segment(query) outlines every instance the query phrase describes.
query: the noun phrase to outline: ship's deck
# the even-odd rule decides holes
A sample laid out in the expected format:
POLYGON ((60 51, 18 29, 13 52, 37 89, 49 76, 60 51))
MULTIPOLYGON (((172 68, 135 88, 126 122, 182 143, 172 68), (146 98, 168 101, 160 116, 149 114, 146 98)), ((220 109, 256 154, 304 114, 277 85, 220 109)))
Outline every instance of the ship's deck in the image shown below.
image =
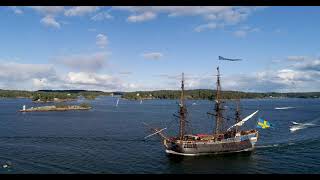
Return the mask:
MULTIPOLYGON (((234 139, 234 137, 245 136, 250 134, 254 134, 258 132, 257 130, 253 129, 252 130, 242 131, 241 131, 237 133, 227 132, 223 134, 215 134, 211 135, 207 134, 198 134, 194 135, 190 134, 189 135, 185 135, 183 140, 181 140, 185 143, 189 143, 188 142, 192 143, 199 142, 224 141, 230 139, 234 139)), ((167 139, 170 141, 182 141, 178 138, 176 137, 172 137, 167 139)))

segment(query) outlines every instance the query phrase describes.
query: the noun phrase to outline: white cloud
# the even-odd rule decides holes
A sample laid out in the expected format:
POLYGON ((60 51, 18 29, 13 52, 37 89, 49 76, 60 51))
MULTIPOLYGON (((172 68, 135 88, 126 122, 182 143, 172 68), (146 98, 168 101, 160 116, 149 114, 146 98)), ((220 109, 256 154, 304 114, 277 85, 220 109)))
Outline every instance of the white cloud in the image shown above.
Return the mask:
POLYGON ((132 15, 127 18, 127 21, 130 22, 141 22, 151 20, 155 18, 156 16, 156 14, 152 12, 144 12, 144 13, 137 15, 132 15))
POLYGON ((320 60, 318 59, 313 59, 315 60, 311 60, 298 63, 294 65, 294 67, 300 70, 309 71, 316 71, 320 72, 320 60))
MULTIPOLYGON (((93 72, 77 72, 57 73, 53 65, 49 64, 26 64, 14 62, 10 62, 0 61, 0 87, 3 89, 35 90, 44 89, 80 89, 91 90, 114 91, 129 91, 138 90, 144 87, 134 82, 127 82, 117 76, 106 74, 100 74, 93 72)), ((126 72, 127 74, 130 72, 126 72)))
POLYGON ((96 44, 101 48, 105 48, 106 47, 108 43, 108 39, 106 35, 102 34, 98 34, 96 37, 96 44))
MULTIPOLYGON (((157 14, 163 13, 168 15, 168 17, 191 16, 198 16, 202 17, 206 20, 208 20, 211 22, 197 26, 194 30, 197 32, 201 32, 208 29, 215 29, 218 27, 224 27, 230 25, 235 25, 245 20, 256 10, 262 8, 252 7, 243 7, 221 6, 138 6, 140 7, 132 6, 128 6, 124 7, 113 7, 113 9, 117 9, 127 11, 128 11, 132 14, 127 18, 127 21, 132 22, 141 22, 154 19, 156 18, 157 14)), ((252 32, 258 31, 257 27, 256 29, 252 29, 252 32)))
MULTIPOLYGON (((251 92, 294 92, 319 91, 320 87, 320 71, 309 71, 298 69, 293 69, 283 68, 278 70, 269 70, 249 73, 243 74, 239 73, 235 74, 224 75, 221 80, 222 90, 235 90, 251 92)), ((212 74, 201 74, 197 75, 185 74, 185 87, 188 89, 211 89, 215 88, 216 75, 212 74)), ((154 85, 152 89, 159 89, 163 88, 170 89, 178 89, 180 86, 181 75, 174 75, 164 74, 158 76, 164 80, 164 85, 154 85)))
POLYGON ((126 82, 118 77, 113 76, 108 74, 100 74, 92 72, 69 72, 65 74, 60 74, 58 78, 53 79, 41 78, 33 78, 31 83, 34 90, 41 89, 78 89, 91 90, 112 91, 129 91, 138 90, 141 86, 135 83, 130 83, 126 82))
POLYGON ((205 15, 205 18, 209 20, 216 20, 217 19, 217 15, 213 14, 207 14, 209 15, 205 15))
POLYGON ((172 8, 168 8, 164 7, 159 9, 165 10, 169 12, 169 16, 173 17, 174 16, 191 16, 200 15, 210 19, 215 19, 217 18, 217 14, 231 9, 231 7, 225 6, 178 6, 174 7, 174 5, 172 8))
POLYGON ((103 68, 105 66, 107 59, 107 53, 103 52, 97 52, 99 53, 87 54, 80 54, 64 56, 58 57, 53 60, 56 62, 62 64, 65 66, 75 70, 90 72, 94 72, 99 70, 103 68))
POLYGON ((99 75, 95 73, 77 72, 79 73, 73 72, 69 72, 67 77, 67 81, 74 84, 84 84, 93 85, 97 85, 106 84, 102 82, 109 82, 114 80, 111 76, 107 75, 99 75))
POLYGON ((119 7, 114 7, 114 9, 127 10, 125 11, 134 12, 146 12, 148 11, 156 13, 165 13, 172 17, 177 16, 204 15, 213 14, 221 12, 232 9, 232 7, 224 6, 123 6, 119 7))
POLYGON ((218 13, 218 18, 224 20, 226 23, 231 24, 236 24, 246 19, 251 12, 249 8, 238 8, 240 9, 236 9, 228 10, 224 11, 219 14, 218 13))
POLYGON ((201 16, 207 20, 212 20, 219 21, 219 24, 229 25, 236 24, 240 22, 245 20, 251 13, 260 8, 254 7, 243 7, 221 6, 137 6, 128 6, 124 7, 113 7, 113 9, 118 9, 134 13, 129 16, 128 21, 130 17, 134 22, 138 22, 137 18, 142 20, 139 21, 155 19, 156 15, 160 13, 168 14, 168 17, 189 16, 201 16), (150 15, 149 18, 145 18, 147 12, 150 15), (140 15, 135 15, 136 13, 140 13, 140 15))
POLYGON ((67 9, 64 13, 65 16, 83 16, 83 15, 95 12, 100 9, 98 8, 100 7, 92 6, 78 6, 74 7, 67 9))
POLYGON ((35 89, 49 89, 47 88, 52 87, 47 78, 33 78, 32 80, 32 84, 35 89))
POLYGON ((242 38, 246 37, 247 33, 246 31, 242 30, 238 30, 234 32, 234 35, 237 37, 242 38))
POLYGON ((58 28, 59 30, 60 26, 60 23, 57 22, 54 17, 53 17, 49 15, 45 16, 44 18, 42 18, 40 22, 46 26, 51 27, 58 28))
POLYGON ((144 58, 154 60, 159 60, 162 56, 163 58, 163 54, 159 52, 152 52, 148 53, 143 53, 142 55, 144 58))
POLYGON ((235 37, 242 38, 246 37, 249 33, 258 32, 261 30, 258 28, 252 28, 249 26, 243 26, 241 27, 237 30, 233 32, 233 34, 235 37))
POLYGON ((112 17, 109 13, 105 12, 101 12, 97 14, 91 18, 93 21, 99 21, 113 19, 113 15, 112 17))
MULTIPOLYGON (((149 21, 155 19, 160 14, 165 14, 169 17, 173 18, 183 16, 200 16, 205 20, 210 22, 205 23, 195 28, 196 32, 200 32, 206 29, 214 29, 216 28, 214 24, 219 27, 224 27, 230 25, 235 25, 247 19, 252 13, 258 9, 263 9, 260 7, 244 7, 234 6, 236 7, 228 6, 122 6, 118 7, 112 7, 112 10, 120 10, 127 11, 131 14, 127 17, 127 21, 132 23, 136 22, 140 22, 149 21)), ((93 6, 77 6, 73 7, 55 6, 33 6, 31 8, 47 16, 54 17, 59 15, 62 13, 66 16, 82 16, 96 12, 98 13, 91 17, 91 20, 96 21, 100 21, 114 18, 107 12, 97 12, 103 9, 99 7, 93 6)))
POLYGON ((15 7, 17 6, 12 6, 11 8, 15 14, 23 14, 23 11, 19 8, 15 7))
POLYGON ((120 78, 112 76, 113 75, 82 72, 76 72, 78 73, 73 72, 69 72, 66 77, 65 82, 69 87, 76 87, 82 89, 93 89, 107 91, 130 91, 137 90, 141 87, 139 84, 133 83, 127 83, 120 79, 120 78))
POLYGON ((205 30, 211 29, 215 29, 219 27, 218 26, 216 23, 210 23, 206 24, 200 25, 194 29, 196 32, 201 32, 205 30))
POLYGON ((305 56, 289 56, 288 55, 287 60, 291 61, 295 61, 298 62, 306 60, 308 58, 305 56))
POLYGON ((63 6, 32 6, 29 8, 31 8, 37 11, 46 15, 52 15, 57 14, 64 11, 65 10, 63 6))
POLYGON ((36 11, 42 13, 40 14, 44 14, 44 17, 39 21, 44 25, 50 27, 58 28, 58 30, 61 26, 59 22, 57 22, 55 18, 57 15, 65 10, 63 6, 32 6, 29 8, 31 8, 36 11))
POLYGON ((12 80, 21 81, 27 80, 33 77, 43 77, 50 76, 55 74, 55 71, 52 65, 44 64, 24 64, 13 62, 1 62, 0 65, 0 78, 8 79, 12 80))
MULTIPOLYGON (((109 91, 123 91, 146 90, 173 89, 180 89, 181 74, 173 74, 175 75, 166 74, 158 75, 160 80, 149 83, 144 82, 139 83, 126 81, 127 76, 119 76, 119 74, 130 74, 133 72, 119 72, 117 76, 109 74, 100 74, 95 72, 103 66, 105 59, 103 54, 96 53, 88 55, 73 55, 60 58, 61 63, 78 71, 73 71, 65 73, 57 73, 53 65, 47 64, 25 64, 13 62, 7 62, 1 61, 0 66, 0 86, 10 89, 26 89, 30 90, 45 89, 85 89, 109 91), (95 61, 95 59, 104 59, 102 60, 95 61)), ((319 91, 320 87, 320 60, 316 59, 309 59, 305 61, 296 63, 290 68, 284 68, 240 74, 227 74, 223 76, 221 82, 223 90, 235 90, 257 92, 292 92, 319 91)), ((195 75, 189 74, 185 74, 185 84, 187 89, 210 88, 215 88, 216 77, 212 74, 205 73, 195 75)))

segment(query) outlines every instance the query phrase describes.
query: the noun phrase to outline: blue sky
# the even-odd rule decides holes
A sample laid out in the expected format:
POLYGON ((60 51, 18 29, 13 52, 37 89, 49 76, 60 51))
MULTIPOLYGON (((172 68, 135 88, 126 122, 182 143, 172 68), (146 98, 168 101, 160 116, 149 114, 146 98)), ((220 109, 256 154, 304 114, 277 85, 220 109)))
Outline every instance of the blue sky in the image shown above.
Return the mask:
POLYGON ((171 6, 147 7, 48 7, 39 6, 35 7, 0 7, 0 20, 0 89, 21 89, 26 90, 49 89, 79 89, 113 91, 124 91, 170 89, 180 89, 180 75, 183 71, 186 75, 186 85, 187 89, 206 88, 215 88, 215 83, 216 66, 220 65, 222 76, 222 88, 230 90, 255 91, 263 92, 270 91, 282 92, 305 91, 320 91, 320 65, 320 48, 318 44, 320 28, 320 7, 206 7, 175 7, 171 6), (240 62, 218 61, 218 56, 244 59, 240 62))

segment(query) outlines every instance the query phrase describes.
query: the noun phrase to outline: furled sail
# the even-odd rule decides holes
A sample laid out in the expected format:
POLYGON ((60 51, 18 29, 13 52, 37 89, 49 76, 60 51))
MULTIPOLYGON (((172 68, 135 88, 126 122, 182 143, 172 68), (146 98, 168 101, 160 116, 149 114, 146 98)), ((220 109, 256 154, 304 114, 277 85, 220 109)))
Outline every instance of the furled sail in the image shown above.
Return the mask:
POLYGON ((219 60, 223 60, 232 61, 241 61, 243 59, 233 59, 225 58, 221 56, 219 56, 219 60))
POLYGON ((239 122, 228 128, 227 131, 228 131, 232 128, 237 126, 241 126, 248 120, 254 116, 259 110, 256 111, 243 119, 239 122))

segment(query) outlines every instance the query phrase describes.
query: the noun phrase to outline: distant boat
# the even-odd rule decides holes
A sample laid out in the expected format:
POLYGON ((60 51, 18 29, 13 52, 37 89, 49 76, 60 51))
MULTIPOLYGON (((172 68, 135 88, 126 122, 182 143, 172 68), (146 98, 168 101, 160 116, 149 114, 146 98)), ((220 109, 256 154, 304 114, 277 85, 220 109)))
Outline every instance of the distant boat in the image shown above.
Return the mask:
POLYGON ((295 108, 296 107, 276 107, 275 109, 279 110, 283 110, 295 108))
POLYGON ((119 99, 118 97, 116 104, 116 107, 118 107, 119 99))
POLYGON ((198 105, 196 103, 192 103, 192 105, 198 105))
POLYGON ((140 104, 142 104, 142 100, 140 100, 140 104))

